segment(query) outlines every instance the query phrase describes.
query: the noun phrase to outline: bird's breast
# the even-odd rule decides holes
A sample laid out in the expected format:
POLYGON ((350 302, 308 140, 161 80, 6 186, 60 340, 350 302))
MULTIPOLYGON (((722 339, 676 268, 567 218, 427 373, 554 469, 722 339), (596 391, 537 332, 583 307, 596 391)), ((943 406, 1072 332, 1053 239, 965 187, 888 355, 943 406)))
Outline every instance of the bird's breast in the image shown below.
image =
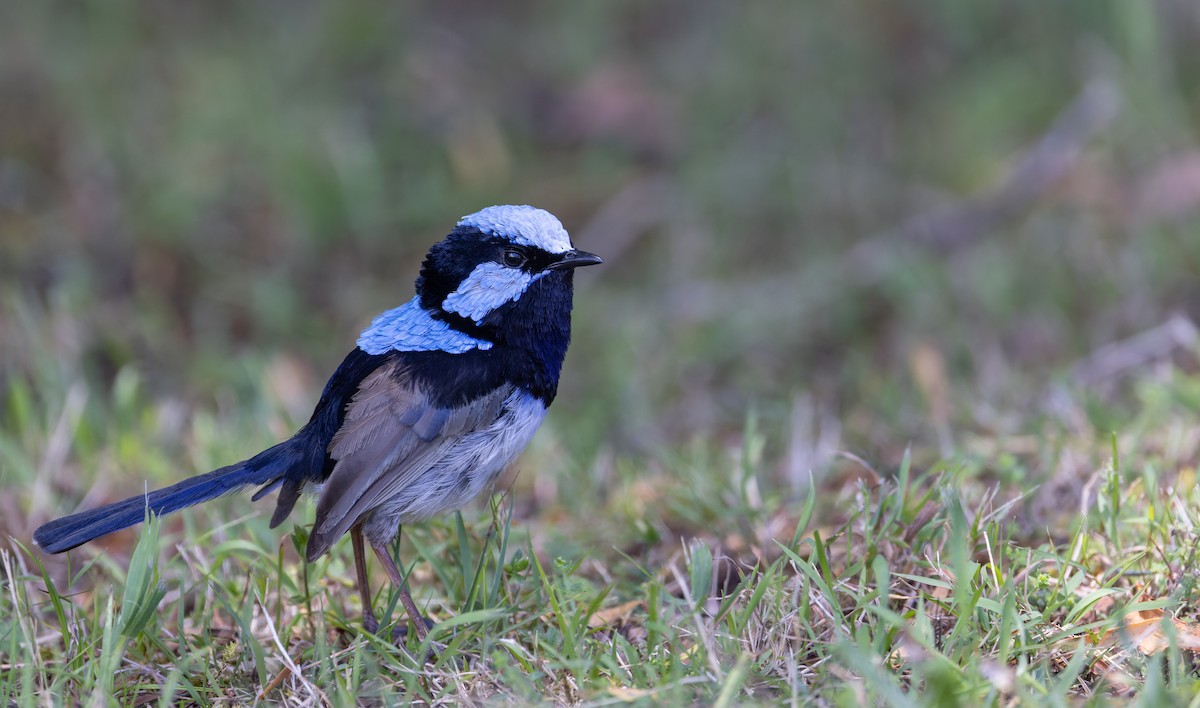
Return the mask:
POLYGON ((490 424, 465 433, 445 446, 442 454, 421 477, 420 483, 409 485, 375 509, 363 526, 368 537, 389 539, 395 536, 399 524, 421 522, 441 514, 460 509, 495 483, 497 478, 526 448, 546 416, 547 408, 541 400, 525 391, 517 390, 507 397, 498 417, 490 424))

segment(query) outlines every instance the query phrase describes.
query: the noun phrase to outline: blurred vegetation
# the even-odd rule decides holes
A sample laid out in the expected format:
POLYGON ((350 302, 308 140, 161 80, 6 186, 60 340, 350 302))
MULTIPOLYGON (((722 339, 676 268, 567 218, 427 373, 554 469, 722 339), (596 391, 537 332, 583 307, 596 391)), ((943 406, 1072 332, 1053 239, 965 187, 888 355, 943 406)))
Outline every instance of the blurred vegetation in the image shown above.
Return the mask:
MULTIPOLYGON (((558 214, 579 245, 608 259, 578 277, 575 334, 558 402, 517 483, 517 516, 560 528, 554 552, 579 553, 632 536, 651 547, 685 530, 724 533, 745 525, 723 515, 719 457, 744 448, 748 418, 762 435, 758 479, 777 505, 804 497, 812 473, 836 486, 871 466, 889 476, 909 448, 918 467, 961 458, 972 482, 1044 488, 1026 500, 1021 535, 1070 539, 1075 501, 1063 502, 1064 470, 1096 469, 1111 457, 1110 431, 1122 431, 1132 448, 1167 414, 1196 417, 1195 321, 1200 313, 1200 9, 1187 0, 970 3, 938 1, 504 3, 169 2, 9 2, 0 7, 0 489, 0 531, 22 540, 50 516, 245 457, 288 434, 307 417, 323 382, 373 315, 408 299, 423 252, 463 215, 493 203, 531 203, 558 214), (566 519, 604 507, 614 515, 563 533, 566 519), (1149 331, 1146 349, 1119 344, 1149 331)), ((1156 441, 1176 466, 1195 465, 1193 447, 1156 441)), ((845 521, 832 503, 817 517, 845 521)), ((249 533, 275 539, 260 523, 249 533)))

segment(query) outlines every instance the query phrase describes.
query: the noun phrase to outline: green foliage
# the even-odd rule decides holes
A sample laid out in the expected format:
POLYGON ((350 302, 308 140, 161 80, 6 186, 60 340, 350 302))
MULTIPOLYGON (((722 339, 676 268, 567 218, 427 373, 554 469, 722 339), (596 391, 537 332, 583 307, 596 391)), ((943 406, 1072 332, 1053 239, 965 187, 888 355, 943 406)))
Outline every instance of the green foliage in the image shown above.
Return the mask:
MULTIPOLYGON (((160 521, 147 510, 147 517, 142 527, 142 532, 131 558, 118 621, 120 634, 127 639, 135 639, 144 632, 156 617, 158 606, 167 593, 166 585, 160 581, 157 561, 160 521)), ((150 626, 151 631, 157 627, 150 626)))

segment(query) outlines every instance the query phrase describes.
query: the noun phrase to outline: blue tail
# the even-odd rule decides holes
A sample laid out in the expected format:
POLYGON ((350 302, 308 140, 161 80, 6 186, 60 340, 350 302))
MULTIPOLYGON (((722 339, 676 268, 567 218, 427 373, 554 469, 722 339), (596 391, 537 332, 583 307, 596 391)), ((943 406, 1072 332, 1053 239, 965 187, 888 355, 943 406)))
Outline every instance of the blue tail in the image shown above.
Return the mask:
POLYGON ((254 485, 274 485, 298 460, 296 438, 273 447, 246 461, 187 479, 169 487, 52 521, 38 528, 33 535, 34 542, 48 553, 58 553, 69 550, 98 537, 142 522, 147 508, 161 516, 254 485))

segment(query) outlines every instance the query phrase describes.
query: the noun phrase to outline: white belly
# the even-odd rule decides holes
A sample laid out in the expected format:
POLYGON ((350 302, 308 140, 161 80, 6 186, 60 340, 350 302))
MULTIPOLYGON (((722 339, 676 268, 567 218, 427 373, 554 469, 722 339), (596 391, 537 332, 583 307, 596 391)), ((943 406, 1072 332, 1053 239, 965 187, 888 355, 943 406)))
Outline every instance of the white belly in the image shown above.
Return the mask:
POLYGON ((436 515, 460 509, 486 489, 490 488, 500 474, 527 446, 546 415, 546 408, 541 401, 523 392, 515 392, 505 400, 503 412, 495 422, 485 428, 464 434, 446 447, 446 452, 416 481, 408 486, 399 494, 377 507, 363 523, 364 534, 374 540, 389 541, 396 536, 399 525, 424 521, 436 515))

